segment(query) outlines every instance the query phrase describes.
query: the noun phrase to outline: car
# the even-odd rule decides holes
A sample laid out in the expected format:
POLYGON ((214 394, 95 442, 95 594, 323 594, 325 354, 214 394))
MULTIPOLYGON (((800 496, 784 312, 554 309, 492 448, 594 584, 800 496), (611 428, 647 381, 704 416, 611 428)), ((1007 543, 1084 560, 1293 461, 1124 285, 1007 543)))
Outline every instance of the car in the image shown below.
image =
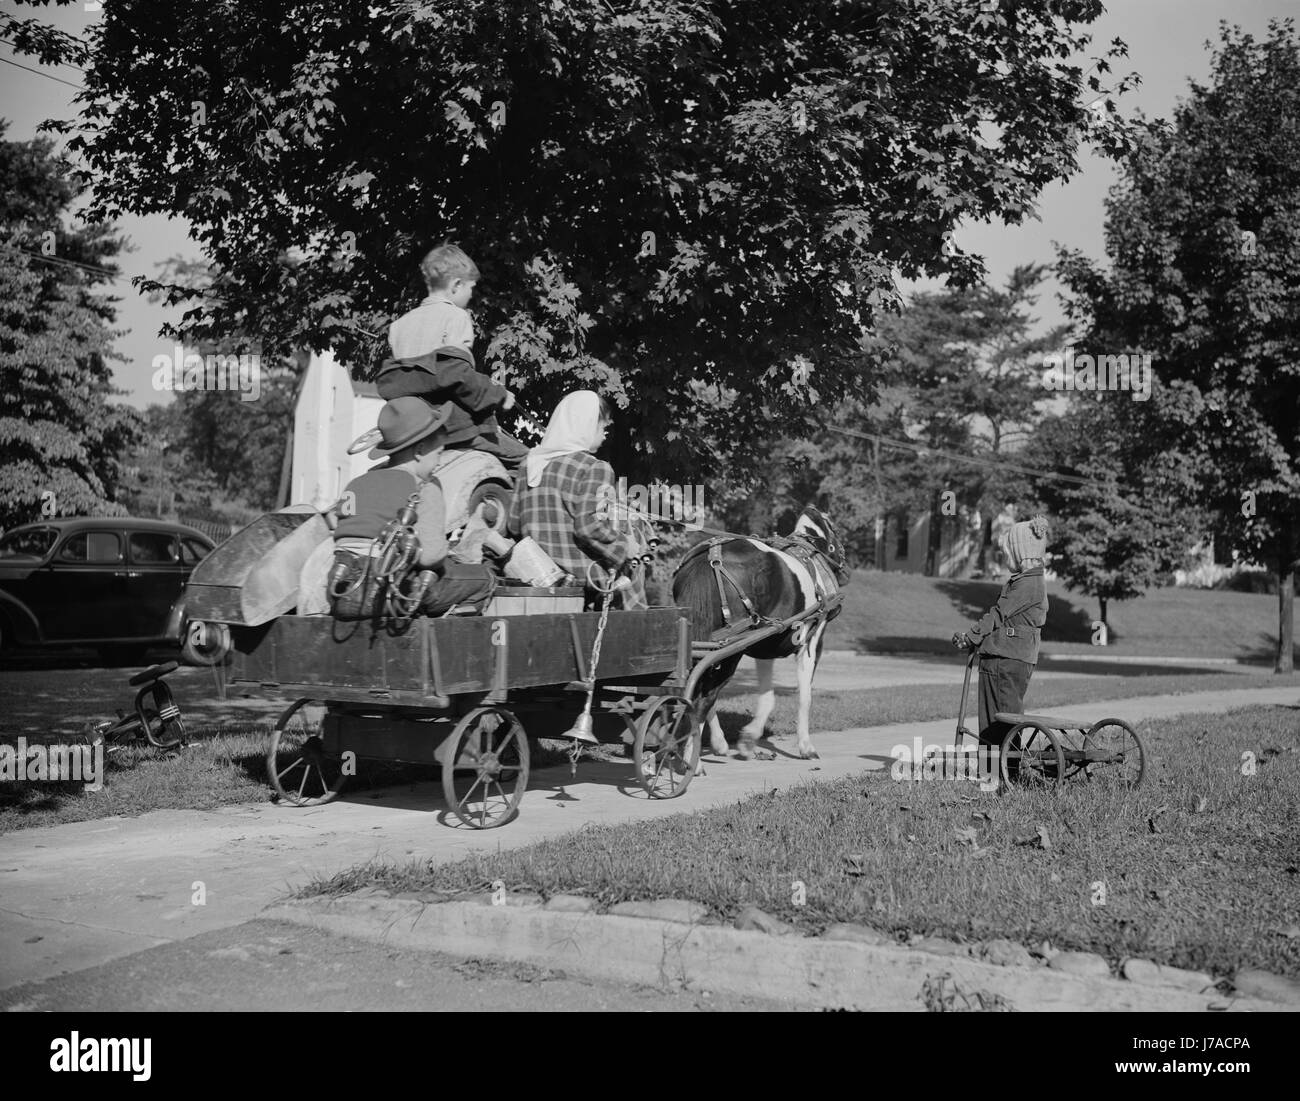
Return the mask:
POLYGON ((160 520, 125 517, 90 517, 47 520, 20 526, 0 536, 0 650, 80 646, 95 646, 108 660, 142 659, 149 646, 178 645, 189 664, 214 665, 224 660, 230 643, 227 631, 187 619, 183 591, 192 569, 216 547, 210 537, 187 525, 160 520))

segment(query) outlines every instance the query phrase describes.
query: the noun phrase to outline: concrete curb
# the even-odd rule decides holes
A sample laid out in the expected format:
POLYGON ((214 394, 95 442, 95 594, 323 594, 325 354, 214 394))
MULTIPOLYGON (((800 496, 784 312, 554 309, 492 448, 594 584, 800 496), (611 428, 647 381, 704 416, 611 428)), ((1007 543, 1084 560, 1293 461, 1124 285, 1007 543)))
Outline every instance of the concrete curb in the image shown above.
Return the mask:
POLYGON ((1296 1011, 1300 1006, 1116 979, 1080 976, 1044 967, 999 966, 972 958, 849 940, 773 935, 721 926, 543 908, 538 897, 509 896, 506 905, 491 905, 487 897, 458 903, 368 895, 363 897, 313 898, 271 906, 260 916, 404 948, 532 964, 599 981, 699 990, 792 1003, 802 1007, 916 1012, 941 1002, 947 1009, 994 1008, 1028 1011, 1296 1011))

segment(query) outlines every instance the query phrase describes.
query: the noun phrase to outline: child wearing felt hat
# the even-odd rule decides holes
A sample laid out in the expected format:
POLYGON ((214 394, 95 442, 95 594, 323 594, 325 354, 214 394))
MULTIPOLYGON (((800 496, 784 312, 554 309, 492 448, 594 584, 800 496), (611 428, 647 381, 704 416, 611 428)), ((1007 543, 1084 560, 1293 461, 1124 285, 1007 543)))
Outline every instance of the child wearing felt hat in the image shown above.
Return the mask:
POLYGON ((1003 534, 998 545, 1012 571, 995 604, 975 625, 954 634, 952 641, 960 649, 976 648, 979 652, 979 741, 998 747, 1011 726, 993 720, 997 712, 1022 712, 1024 697, 1038 657, 1041 629, 1046 621, 1048 606, 1044 580, 1044 565, 1049 532, 1046 518, 1040 515, 1014 525, 1003 534))
POLYGON ((417 397, 407 396, 388 401, 380 411, 377 430, 382 438, 368 456, 389 461, 351 480, 334 510, 340 518, 334 531, 335 565, 330 584, 334 615, 347 619, 368 619, 375 615, 374 559, 380 534, 414 498, 416 517, 414 528, 419 545, 415 568, 435 571, 436 578, 424 593, 420 611, 435 616, 459 603, 476 603, 487 599, 495 586, 495 577, 487 566, 464 564, 448 559, 443 491, 434 473, 451 433, 447 430, 453 407, 448 403, 433 405, 417 397))

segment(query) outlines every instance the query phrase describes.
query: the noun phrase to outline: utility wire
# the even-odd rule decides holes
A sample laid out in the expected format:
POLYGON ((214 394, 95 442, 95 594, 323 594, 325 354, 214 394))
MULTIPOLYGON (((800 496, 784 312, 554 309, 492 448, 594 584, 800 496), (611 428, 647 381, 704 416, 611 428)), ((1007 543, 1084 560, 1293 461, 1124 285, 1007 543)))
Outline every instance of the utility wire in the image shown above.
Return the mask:
MULTIPOLYGON (((71 62, 62 61, 54 63, 45 63, 48 64, 56 64, 63 67, 69 67, 84 73, 88 70, 71 62)), ((0 37, 0 41, 14 47, 18 47, 18 43, 12 39, 0 37)))
POLYGON ((1051 479, 1080 485, 1107 488, 1105 484, 1095 480, 1052 472, 1001 461, 966 455, 910 441, 902 441, 876 434, 829 426, 827 430, 846 436, 876 442, 891 448, 941 456, 955 461, 987 466, 1007 471, 1025 474, 1038 478, 1051 479))
POLYGON ((109 276, 115 279, 128 278, 124 273, 97 266, 45 255, 22 247, 4 243, 3 247, 11 248, 32 258, 40 261, 109 276))
POLYGON ((26 71, 69 86, 79 90, 87 90, 84 85, 79 84, 66 80, 62 78, 22 64, 7 58, 0 57, 0 62, 8 64, 26 71))

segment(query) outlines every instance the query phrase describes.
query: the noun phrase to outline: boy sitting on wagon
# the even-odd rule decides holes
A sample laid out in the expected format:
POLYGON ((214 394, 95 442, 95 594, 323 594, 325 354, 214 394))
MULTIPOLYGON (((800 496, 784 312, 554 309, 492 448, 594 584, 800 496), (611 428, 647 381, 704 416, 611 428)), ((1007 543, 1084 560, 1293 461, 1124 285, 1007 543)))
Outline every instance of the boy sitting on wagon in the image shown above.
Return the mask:
POLYGON ((480 274, 474 262, 457 246, 443 245, 428 252, 420 266, 429 293, 421 305, 393 322, 388 333, 392 358, 383 362, 375 384, 381 397, 419 396, 432 403, 452 402, 455 406, 448 426, 458 436, 471 424, 475 430, 456 446, 493 453, 508 469, 515 470, 528 452, 523 445, 500 429, 494 411, 514 407, 514 394, 477 370, 471 347, 474 339, 473 321, 466 309, 480 274))
MULTIPOLYGON (((423 614, 438 615, 461 603, 483 604, 495 588, 495 576, 488 566, 465 564, 449 559, 445 527, 445 504, 441 486, 433 475, 445 446, 461 443, 474 428, 455 430, 449 425, 453 407, 449 402, 436 407, 419 398, 407 396, 388 401, 380 412, 377 430, 382 438, 368 456, 389 461, 351 480, 335 508, 340 518, 334 531, 335 563, 329 582, 330 607, 337 618, 349 620, 381 619, 386 580, 379 575, 380 536, 410 503, 415 511, 414 531, 419 543, 413 569, 433 571, 417 608, 423 614)), ((402 596, 412 597, 413 578, 394 578, 391 583, 402 596)))

